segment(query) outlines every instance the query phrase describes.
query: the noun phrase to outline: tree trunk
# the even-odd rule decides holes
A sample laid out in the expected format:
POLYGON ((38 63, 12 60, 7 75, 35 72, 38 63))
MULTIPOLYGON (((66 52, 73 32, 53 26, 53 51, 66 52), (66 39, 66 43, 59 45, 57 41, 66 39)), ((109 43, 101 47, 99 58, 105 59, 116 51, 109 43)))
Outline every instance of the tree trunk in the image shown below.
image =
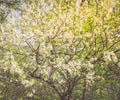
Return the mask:
POLYGON ((85 79, 84 84, 84 89, 82 95, 82 100, 86 100, 87 93, 88 89, 88 83, 85 79))
POLYGON ((120 100, 120 90, 117 95, 117 100, 120 100))

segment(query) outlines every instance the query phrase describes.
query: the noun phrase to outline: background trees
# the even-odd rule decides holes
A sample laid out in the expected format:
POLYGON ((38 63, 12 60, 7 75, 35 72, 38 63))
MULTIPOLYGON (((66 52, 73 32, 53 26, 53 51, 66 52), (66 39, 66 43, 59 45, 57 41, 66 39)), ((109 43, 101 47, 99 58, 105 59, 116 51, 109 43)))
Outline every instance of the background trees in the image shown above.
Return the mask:
POLYGON ((75 0, 45 0, 31 0, 25 2, 19 6, 19 9, 12 9, 9 15, 6 20, 6 22, 1 24, 0 45, 0 67, 1 72, 0 77, 0 95, 2 100, 15 100, 19 99, 24 100, 85 100, 119 100, 120 86, 119 82, 120 80, 120 61, 119 63, 120 55, 120 40, 119 25, 120 21, 119 8, 119 1, 110 0, 110 2, 106 0, 102 1, 96 0, 83 1, 75 0))

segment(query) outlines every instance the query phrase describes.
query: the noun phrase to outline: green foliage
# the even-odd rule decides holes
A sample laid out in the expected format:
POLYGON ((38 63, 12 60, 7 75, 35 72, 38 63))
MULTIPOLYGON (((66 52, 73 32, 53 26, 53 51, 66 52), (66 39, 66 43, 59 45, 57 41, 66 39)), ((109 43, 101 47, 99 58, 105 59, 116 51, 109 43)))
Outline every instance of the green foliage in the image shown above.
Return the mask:
POLYGON ((0 99, 3 100, 119 100, 120 98, 119 94, 120 94, 120 56, 120 30, 119 3, 118 1, 110 0, 110 2, 107 0, 87 0, 83 1, 77 0, 27 0, 23 3, 19 2, 16 3, 15 1, 11 1, 12 5, 6 5, 7 1, 4 2, 1 7, 2 7, 1 20, 5 19, 6 21, 0 25, 0 78, 0 99), (9 15, 10 16, 6 17, 7 11, 9 11, 9 15), (4 10, 7 6, 8 10, 4 10), (20 12, 19 14, 18 7, 20 12))

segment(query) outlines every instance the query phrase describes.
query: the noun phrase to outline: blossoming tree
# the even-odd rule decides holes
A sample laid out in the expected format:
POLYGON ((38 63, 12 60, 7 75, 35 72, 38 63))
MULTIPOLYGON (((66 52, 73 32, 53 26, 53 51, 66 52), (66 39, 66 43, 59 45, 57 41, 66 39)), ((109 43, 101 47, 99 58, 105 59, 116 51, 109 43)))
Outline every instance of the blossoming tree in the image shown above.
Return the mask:
POLYGON ((0 95, 3 100, 9 99, 15 100, 19 99, 24 100, 77 100, 91 100, 98 99, 103 100, 103 98, 106 100, 113 98, 112 100, 116 100, 116 98, 119 100, 120 87, 119 83, 120 79, 120 64, 119 60, 120 56, 120 29, 119 25, 120 21, 119 6, 119 1, 110 0, 110 3, 108 0, 104 1, 94 0, 86 0, 82 1, 78 0, 39 0, 30 0, 22 4, 19 9, 12 9, 10 14, 7 19, 7 22, 1 24, 0 35, 0 47, 1 59, 0 63, 1 69, 0 80, 1 80, 0 84, 1 88, 0 95), (115 96, 111 96, 112 92, 115 96), (118 88, 114 90, 112 90, 113 88, 118 88), (8 82, 10 84, 7 86, 8 82), (8 92, 11 90, 13 92, 8 92))

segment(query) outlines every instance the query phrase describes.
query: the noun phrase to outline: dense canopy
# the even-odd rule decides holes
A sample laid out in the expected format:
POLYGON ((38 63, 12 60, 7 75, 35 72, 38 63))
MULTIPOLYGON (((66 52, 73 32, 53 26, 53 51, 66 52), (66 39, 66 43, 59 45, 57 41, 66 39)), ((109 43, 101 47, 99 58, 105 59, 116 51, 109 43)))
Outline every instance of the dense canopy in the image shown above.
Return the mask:
POLYGON ((0 0, 0 66, 0 100, 120 100, 120 4, 119 0, 0 0))

